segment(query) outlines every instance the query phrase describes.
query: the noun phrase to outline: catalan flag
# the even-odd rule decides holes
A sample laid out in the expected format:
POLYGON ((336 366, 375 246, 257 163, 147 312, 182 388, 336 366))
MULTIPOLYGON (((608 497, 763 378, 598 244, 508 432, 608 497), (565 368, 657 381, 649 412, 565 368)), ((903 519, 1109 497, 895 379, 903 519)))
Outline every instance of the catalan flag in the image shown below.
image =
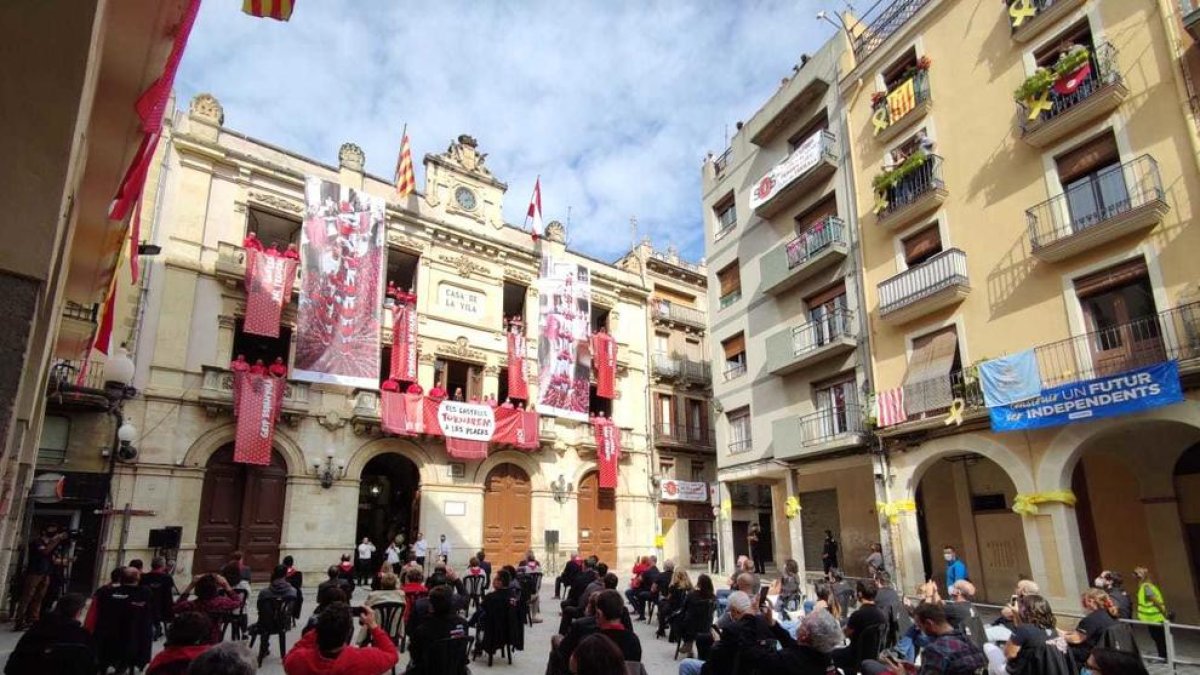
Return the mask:
POLYGON ((280 21, 289 21, 294 8, 295 0, 243 0, 243 12, 256 17, 274 19, 280 21))
POLYGON ((396 167, 394 180, 399 198, 404 199, 415 191, 415 180, 409 139, 406 130, 402 137, 402 141, 396 167))

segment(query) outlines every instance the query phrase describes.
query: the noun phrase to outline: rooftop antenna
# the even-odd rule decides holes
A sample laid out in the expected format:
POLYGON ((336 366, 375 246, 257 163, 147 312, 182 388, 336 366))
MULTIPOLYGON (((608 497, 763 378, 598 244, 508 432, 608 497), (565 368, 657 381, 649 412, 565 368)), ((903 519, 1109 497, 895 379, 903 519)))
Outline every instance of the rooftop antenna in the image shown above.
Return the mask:
POLYGON ((638 233, 637 216, 631 216, 629 219, 631 230, 631 250, 637 248, 638 244, 637 231, 638 233))

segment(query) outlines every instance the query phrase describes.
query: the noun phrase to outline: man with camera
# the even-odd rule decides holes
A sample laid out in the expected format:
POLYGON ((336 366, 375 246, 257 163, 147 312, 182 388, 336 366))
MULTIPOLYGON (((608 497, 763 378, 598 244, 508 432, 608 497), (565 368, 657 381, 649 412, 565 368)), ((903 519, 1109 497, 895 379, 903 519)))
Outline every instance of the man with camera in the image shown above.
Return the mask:
POLYGON ((56 551, 69 538, 70 532, 61 531, 56 524, 48 524, 39 536, 29 544, 21 602, 14 617, 14 630, 22 630, 38 621, 55 562, 56 551))

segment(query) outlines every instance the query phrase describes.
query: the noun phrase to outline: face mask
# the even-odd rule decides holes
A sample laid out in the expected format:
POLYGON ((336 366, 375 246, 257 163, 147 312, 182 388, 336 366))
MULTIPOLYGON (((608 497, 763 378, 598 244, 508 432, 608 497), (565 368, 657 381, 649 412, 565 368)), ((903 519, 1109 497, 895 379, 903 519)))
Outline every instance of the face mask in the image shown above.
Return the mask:
POLYGON ((944 553, 944 559, 949 562, 953 560, 954 559, 954 555, 950 553, 946 553, 945 555, 944 553))
POLYGON ((1097 577, 1094 581, 1094 587, 1103 589, 1106 588, 1106 580, 1102 577, 1097 577))
POLYGON ((1088 669, 1086 666, 1081 669, 1081 675, 1095 675, 1095 671, 1094 671, 1089 668, 1088 669))

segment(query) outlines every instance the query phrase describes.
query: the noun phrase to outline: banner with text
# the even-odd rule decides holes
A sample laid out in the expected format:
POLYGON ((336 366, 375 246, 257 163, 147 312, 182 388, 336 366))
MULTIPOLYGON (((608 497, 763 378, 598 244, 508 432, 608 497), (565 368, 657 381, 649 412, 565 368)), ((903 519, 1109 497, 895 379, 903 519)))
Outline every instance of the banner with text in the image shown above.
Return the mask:
POLYGON ((660 485, 660 499, 666 501, 678 501, 708 503, 709 499, 709 485, 705 482, 682 481, 671 479, 663 479, 660 485))
POLYGON ((513 325, 509 330, 507 337, 507 372, 508 398, 523 401, 529 399, 528 388, 525 372, 525 357, 527 352, 526 339, 519 326, 513 325))
POLYGON ((234 457, 235 462, 268 466, 271 462, 272 445, 277 418, 282 405, 286 383, 284 378, 248 371, 235 378, 235 387, 241 387, 235 394, 237 405, 235 412, 237 418, 234 457))
POLYGON ((489 444, 510 445, 523 449, 537 449, 539 445, 537 412, 511 408, 492 408, 486 405, 434 399, 418 394, 385 391, 381 393, 381 426, 385 432, 405 436, 421 435, 444 436, 448 455, 461 459, 478 459, 486 457, 489 444))
POLYGON ((761 178, 751 194, 750 208, 755 209, 769 201, 785 188, 817 165, 821 158, 824 148, 825 131, 817 131, 800 143, 793 152, 761 178))
POLYGON ((618 480, 618 469, 621 447, 620 430, 610 418, 596 418, 592 422, 597 450, 597 459, 599 470, 598 482, 600 488, 616 488, 618 480))
POLYGON ((298 262, 295 258, 287 257, 280 253, 247 248, 245 252, 245 285, 247 296, 245 317, 243 327, 245 332, 256 335, 275 338, 279 336, 281 314, 284 306, 291 300, 298 262))
POLYGON ((310 176, 306 181, 306 216, 302 230, 302 277, 293 378, 302 380, 372 389, 378 386, 384 254, 384 200, 330 181, 310 176))
POLYGON ((593 361, 596 377, 596 394, 601 397, 611 399, 615 398, 615 386, 617 351, 617 345, 615 339, 605 331, 601 330, 593 335, 592 342, 593 361))
POLYGON ((391 353, 390 374, 392 378, 402 383, 412 382, 417 379, 417 312, 414 304, 410 304, 406 299, 398 299, 393 308, 392 348, 391 353))
POLYGON ((539 413, 581 421, 588 421, 591 359, 590 350, 590 274, 587 268, 575 263, 546 256, 542 258, 538 282, 540 333, 538 347, 538 394, 536 409, 539 413))
POLYGON ((996 431, 1024 430, 1063 425, 1075 422, 1128 414, 1183 401, 1177 362, 1168 361, 1156 365, 1042 390, 1040 397, 1018 403, 989 408, 992 429, 996 431))

